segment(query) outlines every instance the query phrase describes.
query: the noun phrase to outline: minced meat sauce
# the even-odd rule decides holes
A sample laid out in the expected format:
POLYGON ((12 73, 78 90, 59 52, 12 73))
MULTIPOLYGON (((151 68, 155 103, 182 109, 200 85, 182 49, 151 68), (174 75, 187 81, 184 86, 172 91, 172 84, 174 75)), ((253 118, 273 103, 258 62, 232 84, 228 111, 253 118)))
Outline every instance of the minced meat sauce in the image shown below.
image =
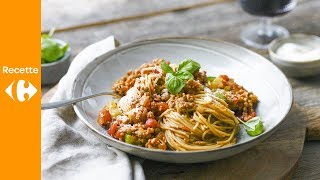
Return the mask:
MULTIPOLYGON (((177 109, 179 113, 191 113, 195 110, 196 106, 194 102, 194 95, 204 90, 205 85, 215 91, 219 91, 232 110, 235 111, 236 115, 245 121, 255 116, 254 106, 257 102, 257 98, 253 93, 249 92, 237 84, 226 75, 222 75, 209 82, 205 71, 197 71, 193 73, 194 78, 187 81, 181 93, 174 95, 169 93, 165 86, 165 74, 160 67, 160 63, 165 60, 161 59, 156 59, 149 63, 144 64, 135 70, 131 70, 124 76, 114 83, 113 88, 114 93, 122 98, 117 102, 113 102, 103 108, 98 115, 98 123, 103 127, 107 129, 107 133, 118 140, 131 144, 142 146, 149 148, 167 150, 166 140, 163 132, 160 127, 158 117, 169 108, 173 108, 177 109), (144 75, 153 75, 147 77, 144 75)), ((171 63, 165 61, 167 64, 171 63)))

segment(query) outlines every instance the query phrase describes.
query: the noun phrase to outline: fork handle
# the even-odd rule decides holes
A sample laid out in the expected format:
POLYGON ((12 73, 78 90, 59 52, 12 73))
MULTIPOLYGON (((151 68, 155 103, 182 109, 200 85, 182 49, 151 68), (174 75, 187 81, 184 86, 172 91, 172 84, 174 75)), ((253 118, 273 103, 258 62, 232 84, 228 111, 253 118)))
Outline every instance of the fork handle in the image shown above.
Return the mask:
POLYGON ((103 93, 99 93, 82 97, 66 100, 54 102, 41 104, 41 110, 51 109, 60 107, 74 104, 78 102, 79 102, 92 98, 105 95, 114 95, 114 93, 110 92, 101 92, 103 93))

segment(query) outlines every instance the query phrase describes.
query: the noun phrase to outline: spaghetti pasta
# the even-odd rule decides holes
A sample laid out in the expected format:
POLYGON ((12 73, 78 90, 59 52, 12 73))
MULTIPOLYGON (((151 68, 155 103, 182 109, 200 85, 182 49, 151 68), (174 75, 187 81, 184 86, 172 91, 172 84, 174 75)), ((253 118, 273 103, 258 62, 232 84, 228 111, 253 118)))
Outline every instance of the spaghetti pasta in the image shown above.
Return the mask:
POLYGON ((157 59, 150 63, 144 64, 134 71, 130 71, 123 77, 113 84, 113 91, 120 97, 104 107, 100 112, 98 118, 98 123, 106 129, 109 135, 121 141, 131 144, 156 149, 182 151, 194 151, 214 149, 232 145, 236 143, 236 137, 239 127, 239 123, 238 118, 244 121, 255 116, 254 106, 257 102, 257 97, 240 86, 227 76, 223 75, 208 78, 205 71, 200 71, 200 64, 190 60, 186 60, 178 65, 174 65, 162 59, 157 59))
POLYGON ((214 96, 208 92, 202 92, 199 94, 195 95, 196 110, 192 116, 182 115, 174 109, 170 109, 161 114, 162 120, 160 127, 165 130, 165 137, 170 147, 174 150, 186 151, 195 150, 204 150, 213 149, 233 144, 236 142, 235 135, 238 130, 239 123, 233 112, 227 108, 227 104, 214 96))

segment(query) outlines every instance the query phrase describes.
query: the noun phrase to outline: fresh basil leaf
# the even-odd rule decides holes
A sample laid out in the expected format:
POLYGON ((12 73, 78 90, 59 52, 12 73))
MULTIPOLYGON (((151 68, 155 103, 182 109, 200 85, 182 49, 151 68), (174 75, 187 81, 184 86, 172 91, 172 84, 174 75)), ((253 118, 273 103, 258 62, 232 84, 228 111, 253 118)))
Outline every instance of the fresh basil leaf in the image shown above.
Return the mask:
POLYGON ((43 34, 42 33, 41 38, 45 38, 43 39, 48 38, 49 38, 51 37, 47 34, 43 34))
POLYGON ((67 44, 65 45, 61 47, 60 47, 63 53, 64 55, 65 53, 68 49, 69 48, 69 44, 67 44))
POLYGON ((55 31, 55 28, 52 28, 48 34, 43 34, 42 33, 41 38, 51 38, 53 35, 55 31))
POLYGON ((260 121, 259 120, 258 124, 255 125, 255 129, 254 130, 246 129, 247 133, 251 136, 256 136, 262 133, 263 133, 263 131, 264 127, 262 122, 260 121))
POLYGON ((65 46, 61 47, 61 45, 50 38, 43 38, 41 44, 41 58, 43 59, 47 62, 53 62, 57 60, 63 56, 68 47, 65 46))
POLYGON ((173 69, 166 63, 163 61, 162 61, 160 65, 161 65, 162 70, 166 73, 174 73, 173 69))
POLYGON ((226 101, 226 97, 221 93, 219 92, 214 93, 215 96, 225 101, 226 101))
POLYGON ((171 94, 177 94, 182 90, 185 85, 185 82, 181 79, 175 76, 171 73, 167 73, 166 76, 166 80, 165 80, 166 82, 165 83, 168 90, 171 94))
POLYGON ((209 76, 207 78, 208 81, 214 81, 216 78, 217 77, 209 76))
POLYGON ((55 30, 53 27, 48 34, 42 34, 41 37, 41 63, 48 63, 53 62, 58 60, 65 55, 66 51, 68 50, 69 46, 68 44, 64 45, 62 45, 57 42, 53 39, 51 38, 53 35, 55 30))
POLYGON ((261 117, 257 116, 253 118, 246 122, 244 122, 240 120, 245 126, 246 132, 251 136, 256 136, 262 133, 263 133, 264 129, 264 128, 261 117))
POLYGON ((179 64, 178 69, 178 71, 189 71, 187 72, 193 73, 201 67, 200 64, 190 59, 187 59, 185 60, 179 64))
POLYGON ((175 76, 183 80, 187 80, 195 78, 194 77, 190 72, 186 71, 177 71, 179 72, 175 73, 175 76))

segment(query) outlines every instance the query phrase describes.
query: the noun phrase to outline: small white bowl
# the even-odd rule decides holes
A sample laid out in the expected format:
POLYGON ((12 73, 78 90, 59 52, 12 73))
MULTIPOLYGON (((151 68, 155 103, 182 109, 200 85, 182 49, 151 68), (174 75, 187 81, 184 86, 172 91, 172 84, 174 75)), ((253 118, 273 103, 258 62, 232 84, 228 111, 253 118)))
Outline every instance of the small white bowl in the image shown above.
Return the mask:
POLYGON ((276 53, 277 49, 282 45, 286 43, 297 43, 301 45, 305 45, 309 43, 315 43, 320 45, 320 37, 314 35, 298 34, 293 34, 288 37, 280 38, 273 40, 268 47, 269 55, 274 64, 276 64, 287 76, 294 77, 303 77, 319 75, 320 73, 320 56, 319 58, 311 59, 301 62, 302 61, 296 61, 288 59, 284 57, 280 56, 276 53))

